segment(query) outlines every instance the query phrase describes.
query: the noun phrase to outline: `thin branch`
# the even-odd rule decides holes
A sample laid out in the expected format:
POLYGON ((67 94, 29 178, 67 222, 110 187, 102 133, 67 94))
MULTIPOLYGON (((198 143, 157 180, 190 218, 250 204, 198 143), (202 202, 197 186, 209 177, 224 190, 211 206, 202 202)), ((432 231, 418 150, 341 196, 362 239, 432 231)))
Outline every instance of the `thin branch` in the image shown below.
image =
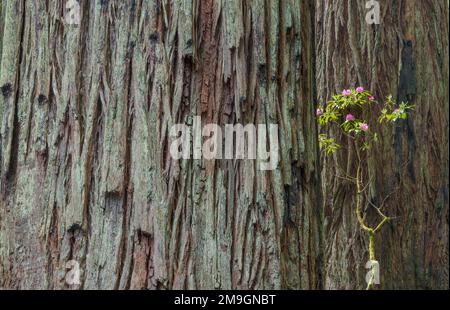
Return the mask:
POLYGON ((374 233, 378 232, 386 222, 390 220, 390 218, 386 217, 383 218, 383 219, 373 231, 374 231, 374 233))
POLYGON ((342 175, 346 175, 344 176, 350 179, 355 180, 356 180, 356 177, 354 177, 348 174, 342 167, 339 163, 338 160, 335 160, 335 164, 338 169, 337 169, 342 175))
POLYGON ((356 178, 354 178, 350 176, 344 175, 346 176, 340 176, 336 174, 332 175, 337 178, 346 180, 352 182, 356 182, 356 178))
POLYGON ((366 191, 368 186, 370 185, 374 178, 374 176, 372 176, 368 182, 366 184, 361 191, 361 192, 365 192, 366 191))

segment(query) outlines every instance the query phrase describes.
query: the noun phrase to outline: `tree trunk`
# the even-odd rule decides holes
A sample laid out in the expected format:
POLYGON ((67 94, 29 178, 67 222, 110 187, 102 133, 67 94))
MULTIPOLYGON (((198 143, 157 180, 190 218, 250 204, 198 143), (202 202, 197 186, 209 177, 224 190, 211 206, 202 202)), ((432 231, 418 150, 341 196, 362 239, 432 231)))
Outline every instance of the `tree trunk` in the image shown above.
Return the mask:
MULTIPOLYGON (((316 124, 313 113, 314 97, 314 8, 310 1, 255 0, 251 1, 111 0, 81 1, 81 22, 79 26, 66 24, 64 0, 3 0, 0 5, 0 118, 1 122, 0 271, 0 288, 52 289, 73 288, 96 289, 218 289, 321 288, 321 213, 316 124), (190 124, 195 115, 201 116, 203 124, 279 124, 280 162, 274 171, 260 171, 255 160, 173 160, 169 153, 169 129, 176 123, 190 124), (66 263, 71 260, 79 262, 81 270, 80 285, 71 286, 65 281, 66 263)), ((429 206, 417 211, 419 201, 407 200, 414 221, 427 210, 427 224, 444 222, 448 210, 443 196, 442 171, 432 170, 433 176, 415 175, 425 186, 417 198, 439 198, 441 209, 429 206)), ((411 154, 416 172, 425 161, 434 168, 444 159, 444 115, 442 107, 416 119, 433 121, 434 127, 425 130, 441 143, 433 146, 434 154, 421 152, 430 142, 417 139, 411 154)), ((421 68, 442 81, 430 86, 437 94, 435 100, 445 100, 442 68, 421 68)), ((417 114, 428 113, 430 104, 423 98, 416 98, 415 103, 424 102, 417 114)), ((447 55, 447 47, 433 36, 433 46, 441 46, 441 60, 447 55)), ((437 230, 431 240, 438 246, 442 231, 437 230)), ((434 255, 423 255, 417 259, 442 259, 434 255)), ((414 127, 415 133, 422 137, 424 127, 414 127)), ((421 218, 412 228, 424 228, 421 218)), ((426 240, 412 242, 407 249, 426 240)))
MULTIPOLYGON (((449 124, 449 65, 449 8, 448 1, 434 0, 413 1, 409 0, 378 1, 381 9, 380 25, 366 23, 366 1, 347 0, 337 1, 318 0, 316 8, 316 38, 318 101, 323 104, 335 93, 352 86, 361 85, 372 90, 380 100, 391 93, 399 102, 407 101, 415 105, 415 110, 407 120, 398 124, 395 129, 383 132, 382 139, 386 142, 371 154, 371 174, 376 176, 370 186, 370 199, 378 205, 387 196, 392 195, 386 200, 385 213, 396 218, 385 227, 375 241, 375 247, 381 270, 381 289, 449 289, 448 258, 449 227, 448 222, 449 200, 448 196, 449 140, 448 128, 449 124)), ((336 162, 343 166, 348 158, 344 155, 326 160, 323 171, 324 212, 325 236, 327 243, 325 252, 326 280, 325 288, 365 288, 365 265, 368 260, 368 239, 357 224, 353 189, 337 178, 336 162)), ((375 220, 375 213, 369 206, 366 213, 367 220, 375 220)), ((372 124, 376 124, 376 118, 368 116, 372 124)))

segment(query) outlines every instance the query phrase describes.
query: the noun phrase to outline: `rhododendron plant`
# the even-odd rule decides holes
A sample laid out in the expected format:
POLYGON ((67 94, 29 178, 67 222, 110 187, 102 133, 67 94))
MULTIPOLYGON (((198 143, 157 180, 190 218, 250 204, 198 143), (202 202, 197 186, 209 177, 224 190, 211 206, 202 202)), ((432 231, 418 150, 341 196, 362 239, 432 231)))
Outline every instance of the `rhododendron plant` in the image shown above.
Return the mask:
MULTIPOLYGON (((346 169, 337 166, 340 174, 338 177, 344 179, 354 185, 356 200, 355 212, 361 229, 367 233, 369 238, 369 261, 376 261, 375 256, 374 243, 375 235, 390 218, 382 212, 382 205, 376 206, 368 197, 368 186, 375 177, 369 173, 368 153, 375 143, 381 143, 378 132, 385 126, 395 124, 398 120, 407 118, 407 113, 414 107, 404 102, 398 104, 393 100, 392 96, 388 96, 384 103, 377 102, 371 92, 360 86, 355 89, 345 89, 339 94, 334 95, 328 103, 322 107, 318 107, 317 117, 322 132, 319 136, 319 145, 326 155, 330 155, 341 149, 346 149, 347 165, 346 169), (373 226, 367 224, 363 213, 366 207, 373 207, 381 220, 373 226), (380 114, 374 122, 376 113, 380 114), (374 123, 369 123, 367 116, 374 123), (338 140, 346 143, 337 144, 338 140)), ((368 289, 372 288, 374 274, 368 282, 368 289)), ((387 197, 381 200, 383 205, 386 200, 387 197)))

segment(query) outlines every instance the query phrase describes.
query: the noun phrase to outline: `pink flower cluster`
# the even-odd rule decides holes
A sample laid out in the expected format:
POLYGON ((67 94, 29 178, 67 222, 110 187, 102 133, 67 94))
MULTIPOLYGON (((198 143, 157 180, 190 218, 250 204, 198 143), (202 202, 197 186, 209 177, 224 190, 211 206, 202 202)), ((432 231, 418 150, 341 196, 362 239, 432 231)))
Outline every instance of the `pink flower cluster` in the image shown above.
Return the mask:
MULTIPOLYGON (((351 91, 350 89, 345 89, 342 91, 342 95, 345 96, 350 96, 352 92, 351 91)), ((356 89, 356 92, 359 93, 363 93, 365 91, 364 87, 360 86, 359 85, 356 89)), ((375 99, 373 96, 368 97, 369 100, 372 101, 375 99)))
MULTIPOLYGON (((367 132, 369 130, 369 126, 367 123, 361 122, 363 123, 359 123, 359 127, 363 132, 367 132)), ((345 120, 347 122, 355 121, 356 119, 354 115, 350 113, 346 115, 345 120)), ((349 89, 345 89, 342 91, 342 95, 346 97, 351 96, 353 90, 349 89)), ((355 89, 356 93, 360 94, 364 92, 365 90, 363 86, 359 86, 355 89)), ((324 113, 323 109, 319 107, 316 111, 316 116, 320 117, 324 113)), ((366 98, 370 101, 374 101, 375 97, 371 95, 366 98)), ((394 111, 394 113, 398 113, 400 109, 398 109, 394 111)))
MULTIPOLYGON (((369 130, 369 125, 366 123, 360 123, 359 125, 361 130, 365 132, 369 130)), ((355 117, 351 114, 347 114, 345 119, 346 119, 347 122, 354 121, 355 119, 355 117)))
POLYGON ((351 94, 351 90, 349 89, 345 89, 342 91, 342 95, 345 96, 350 96, 351 94))
POLYGON ((369 125, 365 123, 361 123, 360 125, 360 129, 365 132, 368 131, 369 127, 369 125))

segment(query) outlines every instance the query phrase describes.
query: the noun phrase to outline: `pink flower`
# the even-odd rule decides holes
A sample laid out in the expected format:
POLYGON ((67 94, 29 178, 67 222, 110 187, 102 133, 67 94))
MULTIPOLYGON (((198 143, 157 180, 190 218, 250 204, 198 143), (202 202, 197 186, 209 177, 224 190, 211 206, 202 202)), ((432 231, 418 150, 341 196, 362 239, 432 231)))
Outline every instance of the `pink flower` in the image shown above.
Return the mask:
POLYGON ((400 109, 398 108, 394 110, 393 113, 398 114, 400 113, 400 109))
POLYGON ((321 108, 317 108, 316 112, 316 116, 321 116, 323 113, 323 109, 321 108))
POLYGON ((351 90, 349 89, 345 89, 342 91, 342 95, 345 96, 350 96, 351 94, 351 90))
POLYGON ((355 117, 351 114, 347 114, 346 116, 346 120, 347 122, 355 120, 355 117))
POLYGON ((362 93, 364 90, 365 89, 361 86, 360 86, 356 88, 356 90, 358 93, 362 93))
POLYGON ((360 125, 360 129, 365 132, 368 131, 369 128, 368 124, 364 123, 361 123, 360 125))
POLYGON ((375 97, 373 96, 369 96, 368 99, 370 101, 374 101, 375 99, 375 97))

